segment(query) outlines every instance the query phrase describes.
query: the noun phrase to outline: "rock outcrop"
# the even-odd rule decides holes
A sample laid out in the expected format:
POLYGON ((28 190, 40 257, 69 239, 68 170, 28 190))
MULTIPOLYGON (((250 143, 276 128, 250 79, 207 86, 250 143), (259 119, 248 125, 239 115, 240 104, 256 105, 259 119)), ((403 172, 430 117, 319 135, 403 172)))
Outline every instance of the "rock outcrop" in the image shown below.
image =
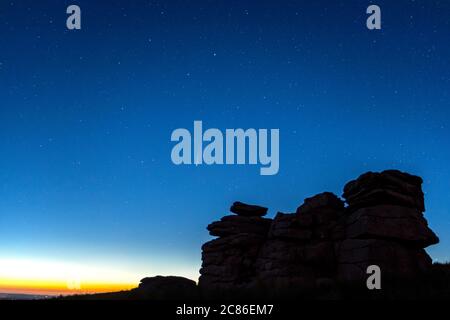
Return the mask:
POLYGON ((344 188, 343 196, 348 204, 345 224, 346 238, 340 245, 338 253, 338 278, 345 282, 360 282, 367 277, 366 270, 367 266, 374 264, 380 267, 384 275, 392 279, 397 279, 415 277, 426 272, 431 267, 432 261, 423 249, 440 241, 429 227, 423 215, 424 207, 424 196, 421 188, 422 178, 394 170, 389 170, 379 173, 374 173, 370 172, 362 175, 357 179, 348 183, 344 188))
POLYGON ((206 296, 244 294, 282 296, 286 294, 319 292, 347 286, 366 286, 368 265, 377 265, 381 268, 383 279, 387 282, 419 277, 427 272, 431 266, 431 260, 423 248, 439 242, 438 238, 428 226, 423 214, 425 209, 421 178, 395 170, 390 170, 379 173, 369 172, 346 184, 343 195, 345 202, 329 191, 304 200, 295 213, 277 213, 273 219, 263 218, 267 212, 267 208, 235 202, 229 210, 237 215, 228 215, 208 226, 209 234, 219 237, 203 244, 201 276, 199 280, 199 288, 206 296))
POLYGON ((199 282, 206 290, 220 293, 225 291, 230 292, 235 290, 242 291, 249 284, 249 280, 256 278, 256 270, 255 263, 261 247, 266 240, 272 220, 261 217, 267 213, 267 208, 235 202, 229 210, 238 215, 230 215, 223 217, 220 221, 214 222, 207 227, 211 235, 220 237, 205 243, 202 247, 202 257, 203 263, 200 271, 201 275, 199 282))
POLYGON ((175 276, 157 276, 153 277, 148 277, 141 280, 138 288, 131 291, 135 295, 135 299, 160 300, 160 301, 175 300, 195 300, 199 297, 197 284, 192 280, 183 277, 175 276))

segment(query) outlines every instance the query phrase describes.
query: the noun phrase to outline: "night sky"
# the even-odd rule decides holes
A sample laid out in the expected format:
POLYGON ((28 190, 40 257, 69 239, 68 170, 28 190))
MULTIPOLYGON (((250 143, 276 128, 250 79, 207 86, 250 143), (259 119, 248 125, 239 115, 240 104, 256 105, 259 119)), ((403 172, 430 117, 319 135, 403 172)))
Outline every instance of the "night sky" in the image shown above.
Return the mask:
POLYGON ((442 242, 428 250, 434 260, 450 260, 450 95, 450 1, 425 0, 407 1, 260 1, 240 0, 206 1, 96 1, 22 0, 0 2, 0 261, 39 261, 43 263, 68 263, 127 273, 125 278, 137 281, 145 275, 176 274, 196 279, 201 262, 201 244, 210 239, 206 225, 226 214, 231 203, 237 200, 268 206, 270 217, 278 211, 292 212, 308 197, 327 190, 341 195, 344 184, 364 172, 395 168, 422 176, 426 198, 426 218, 442 242), (273 176, 260 176, 258 166, 175 166, 171 160, 171 132, 179 127, 192 130, 194 120, 202 120, 204 128, 280 128, 280 172, 273 176), (82 30, 69 31, 66 27, 66 7, 71 4, 80 5, 82 12, 82 30), (382 9, 382 30, 369 31, 366 27, 366 9, 373 2, 382 9))

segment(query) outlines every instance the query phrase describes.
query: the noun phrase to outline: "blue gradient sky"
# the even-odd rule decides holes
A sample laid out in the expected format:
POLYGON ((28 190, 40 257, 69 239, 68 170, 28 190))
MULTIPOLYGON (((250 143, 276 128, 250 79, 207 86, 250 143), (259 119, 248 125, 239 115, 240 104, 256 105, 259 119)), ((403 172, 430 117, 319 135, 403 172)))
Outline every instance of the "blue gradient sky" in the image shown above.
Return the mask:
POLYGON ((196 277, 200 262, 200 245, 209 239, 205 226, 226 213, 232 201, 239 200, 269 206, 271 216, 277 211, 293 211, 307 197, 326 190, 341 194, 344 183, 366 171, 398 168, 424 177, 428 221, 442 242, 428 250, 434 259, 450 261, 450 128, 448 122, 450 118, 450 1, 376 1, 382 10, 382 31, 368 31, 365 26, 365 10, 371 1, 118 1, 50 1, 12 0, 0 2, 0 258, 44 259, 110 265, 140 276, 169 273, 196 277), (170 132, 179 127, 192 128, 193 120, 202 120, 205 128, 280 128, 280 173, 275 176, 260 176, 258 166, 174 166, 170 159, 170 132), (67 31, 65 8, 72 3, 80 5, 82 12, 82 31, 67 31))

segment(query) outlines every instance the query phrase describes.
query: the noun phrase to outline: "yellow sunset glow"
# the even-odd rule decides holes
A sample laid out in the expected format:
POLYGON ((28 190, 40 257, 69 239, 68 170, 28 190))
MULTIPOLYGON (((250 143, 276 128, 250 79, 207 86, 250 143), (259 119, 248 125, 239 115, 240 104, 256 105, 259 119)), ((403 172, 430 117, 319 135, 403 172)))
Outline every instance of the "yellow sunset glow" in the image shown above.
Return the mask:
POLYGON ((114 270, 109 267, 80 265, 62 262, 30 260, 24 259, 0 259, 0 292, 11 293, 61 294, 72 294, 128 290, 137 286, 139 279, 137 275, 129 274, 118 270, 114 270))

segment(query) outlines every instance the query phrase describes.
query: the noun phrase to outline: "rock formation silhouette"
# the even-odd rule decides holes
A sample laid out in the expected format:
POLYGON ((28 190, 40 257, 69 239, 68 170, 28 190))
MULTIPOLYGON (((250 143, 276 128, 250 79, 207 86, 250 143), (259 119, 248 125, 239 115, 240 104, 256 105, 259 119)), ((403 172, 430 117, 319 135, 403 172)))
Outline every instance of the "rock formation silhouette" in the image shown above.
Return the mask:
POLYGON ((239 301, 282 299, 296 300, 300 298, 315 299, 416 298, 437 299, 450 299, 450 264, 434 264, 423 248, 440 242, 438 238, 429 227, 423 213, 425 209, 421 178, 395 170, 389 170, 379 173, 369 172, 346 184, 342 196, 345 202, 331 192, 325 192, 306 199, 294 213, 277 213, 273 219, 265 218, 269 208, 237 202, 230 207, 231 214, 207 226, 210 234, 216 238, 202 245, 202 266, 198 285, 192 280, 175 276, 164 277, 160 276, 142 279, 138 288, 122 292, 65 297, 64 299, 182 301, 193 301, 233 299, 239 301), (371 265, 377 265, 381 268, 382 290, 368 290, 366 283, 368 276, 367 267, 371 265))
POLYGON ((412 280, 414 284, 431 269, 432 261, 423 248, 439 242, 438 238, 429 227, 423 215, 425 209, 421 178, 395 170, 389 170, 379 173, 369 172, 346 184, 343 195, 345 202, 328 191, 304 200, 295 213, 277 213, 274 219, 263 218, 269 209, 236 201, 229 210, 235 214, 225 216, 219 221, 211 223, 207 228, 212 236, 219 237, 202 245, 202 265, 199 287, 204 297, 228 297, 247 296, 278 297, 325 292, 341 295, 343 288, 366 289, 367 269, 368 265, 378 265, 382 271, 383 285, 388 288, 412 280))

